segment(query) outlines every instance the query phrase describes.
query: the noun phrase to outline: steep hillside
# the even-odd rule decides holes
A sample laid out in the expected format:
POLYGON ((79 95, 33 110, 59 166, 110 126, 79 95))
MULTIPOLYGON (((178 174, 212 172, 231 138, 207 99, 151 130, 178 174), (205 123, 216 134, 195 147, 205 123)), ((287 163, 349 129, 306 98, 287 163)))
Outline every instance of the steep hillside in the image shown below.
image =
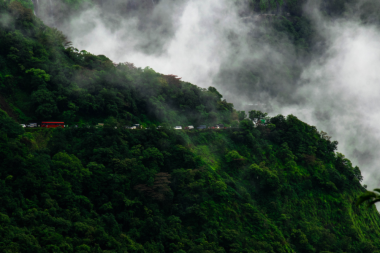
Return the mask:
POLYGON ((15 0, 10 3, 0 0, 0 93, 2 98, 0 116, 0 251, 5 252, 250 252, 340 252, 371 253, 380 251, 380 217, 375 208, 356 207, 354 203, 356 198, 366 190, 360 184, 362 177, 359 169, 340 153, 335 152, 338 144, 323 132, 299 120, 293 115, 268 118, 268 122, 254 127, 252 121, 246 119, 245 113, 236 111, 215 88, 201 89, 174 76, 162 75, 149 68, 139 69, 129 63, 115 64, 105 57, 72 48, 64 35, 57 30, 47 27, 28 9, 15 0), (31 120, 63 120, 69 124, 78 124, 84 127, 26 131, 18 125, 31 120), (197 124, 223 123, 237 127, 218 130, 189 131, 173 130, 169 124, 197 124), (146 130, 131 130, 120 127, 132 123, 141 123, 151 128, 146 130), (106 123, 104 128, 90 126, 100 122, 106 123), (153 125, 163 124, 164 128, 157 130, 153 125))
POLYGON ((173 75, 162 75, 149 68, 135 68, 131 63, 115 64, 103 55, 95 56, 88 52, 69 47, 70 43, 64 35, 58 30, 44 26, 40 20, 34 16, 31 10, 23 7, 20 3, 14 0, 7 9, 2 1, 2 27, 0 35, 0 92, 6 98, 19 114, 19 121, 61 119, 70 124, 74 122, 84 121, 94 123, 101 122, 110 117, 116 118, 120 123, 126 124, 138 121, 148 122, 159 120, 177 124, 182 123, 215 123, 219 121, 230 124, 234 120, 238 119, 232 105, 221 99, 222 95, 214 88, 202 89, 189 83, 181 82, 179 78, 173 75))
POLYGON ((341 154, 335 152, 337 142, 331 142, 325 134, 291 116, 286 117, 278 116, 271 119, 272 125, 254 128, 250 121, 243 121, 241 129, 213 130, 183 132, 170 129, 132 130, 119 130, 112 128, 77 128, 27 133, 4 114, 1 119, 0 161, 1 195, 1 248, 3 252, 378 252, 380 216, 376 210, 356 207, 354 201, 364 190, 360 184, 360 170, 341 154))

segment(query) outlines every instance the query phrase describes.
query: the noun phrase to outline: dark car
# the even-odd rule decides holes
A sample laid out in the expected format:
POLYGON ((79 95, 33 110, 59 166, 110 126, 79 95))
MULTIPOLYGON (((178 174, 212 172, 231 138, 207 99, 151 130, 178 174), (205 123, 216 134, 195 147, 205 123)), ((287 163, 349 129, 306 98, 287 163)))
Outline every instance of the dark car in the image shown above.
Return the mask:
POLYGON ((201 125, 197 127, 198 130, 207 129, 207 126, 205 125, 201 125))

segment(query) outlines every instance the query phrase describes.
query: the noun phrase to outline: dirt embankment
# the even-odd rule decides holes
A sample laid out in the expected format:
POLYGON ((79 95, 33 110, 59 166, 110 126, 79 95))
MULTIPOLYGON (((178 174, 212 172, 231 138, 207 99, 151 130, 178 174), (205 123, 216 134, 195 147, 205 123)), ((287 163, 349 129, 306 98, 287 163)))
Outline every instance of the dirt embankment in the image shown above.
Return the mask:
POLYGON ((7 112, 7 114, 15 120, 18 121, 18 115, 13 111, 11 107, 3 96, 0 95, 0 109, 1 109, 6 112, 7 112))

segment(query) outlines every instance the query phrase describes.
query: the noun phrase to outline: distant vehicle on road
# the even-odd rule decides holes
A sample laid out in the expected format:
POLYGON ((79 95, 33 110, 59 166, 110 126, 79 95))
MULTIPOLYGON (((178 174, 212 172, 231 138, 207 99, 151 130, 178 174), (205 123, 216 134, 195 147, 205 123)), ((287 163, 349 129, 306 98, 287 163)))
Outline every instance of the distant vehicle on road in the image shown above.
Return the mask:
POLYGON ((182 128, 182 126, 175 126, 174 129, 177 130, 181 130, 182 128))
POLYGON ((29 128, 36 127, 37 127, 37 123, 29 123, 29 124, 25 126, 27 127, 31 127, 29 128))
POLYGON ((195 128, 194 127, 193 125, 192 125, 190 125, 185 128, 190 130, 195 128))
POLYGON ((215 129, 223 129, 224 127, 224 125, 222 124, 217 124, 216 126, 215 124, 215 129))
POLYGON ((21 127, 25 128, 27 126, 24 124, 20 124, 21 127))
POLYGON ((59 127, 64 128, 65 126, 64 127, 64 122, 41 122, 41 127, 50 128, 57 128, 59 127))
POLYGON ((201 125, 196 128, 199 130, 207 129, 207 126, 205 125, 201 125))
POLYGON ((141 128, 140 124, 135 124, 131 126, 127 126, 124 128, 129 129, 140 129, 141 128))

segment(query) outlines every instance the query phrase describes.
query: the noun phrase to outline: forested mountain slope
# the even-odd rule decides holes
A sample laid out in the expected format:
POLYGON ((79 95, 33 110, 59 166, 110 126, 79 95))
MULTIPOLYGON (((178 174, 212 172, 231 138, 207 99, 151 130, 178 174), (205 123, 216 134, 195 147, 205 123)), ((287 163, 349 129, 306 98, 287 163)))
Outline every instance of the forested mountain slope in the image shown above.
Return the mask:
POLYGON ((208 90, 199 88, 189 83, 180 82, 176 76, 164 76, 149 68, 141 69, 136 68, 131 64, 119 64, 115 66, 106 56, 97 56, 68 46, 69 42, 61 32, 43 25, 39 19, 34 16, 32 10, 25 8, 18 2, 14 0, 7 9, 2 1, 2 28, 0 36, 0 66, 1 94, 9 99, 21 122, 29 120, 62 119, 69 124, 82 120, 94 123, 101 122, 106 118, 113 117, 124 123, 154 120, 158 118, 162 121, 173 123, 196 123, 200 121, 210 123, 219 120, 229 122, 238 117, 233 113, 233 105, 221 100, 221 96, 213 87, 208 90))
POLYGON ((278 116, 271 118, 269 124, 254 127, 251 120, 243 120, 245 113, 237 112, 215 88, 203 89, 172 76, 164 76, 149 68, 139 69, 130 64, 114 64, 104 56, 97 56, 69 47, 69 43, 62 33, 46 26, 34 16, 32 11, 15 1, 10 4, 0 0, 0 96, 0 251, 5 252, 275 252, 380 252, 380 216, 374 208, 356 207, 354 201, 365 190, 360 183, 362 179, 360 170, 341 154, 335 152, 338 145, 324 133, 292 116, 278 116), (147 130, 127 130, 118 126, 133 123, 140 123, 150 126, 163 123, 176 124, 221 123, 235 125, 240 116, 240 127, 217 131, 176 131, 168 127, 158 130, 154 126, 147 130), (27 132, 17 124, 32 120, 63 120, 69 124, 78 124, 84 127, 27 132), (86 127, 104 121, 105 128, 86 127))

